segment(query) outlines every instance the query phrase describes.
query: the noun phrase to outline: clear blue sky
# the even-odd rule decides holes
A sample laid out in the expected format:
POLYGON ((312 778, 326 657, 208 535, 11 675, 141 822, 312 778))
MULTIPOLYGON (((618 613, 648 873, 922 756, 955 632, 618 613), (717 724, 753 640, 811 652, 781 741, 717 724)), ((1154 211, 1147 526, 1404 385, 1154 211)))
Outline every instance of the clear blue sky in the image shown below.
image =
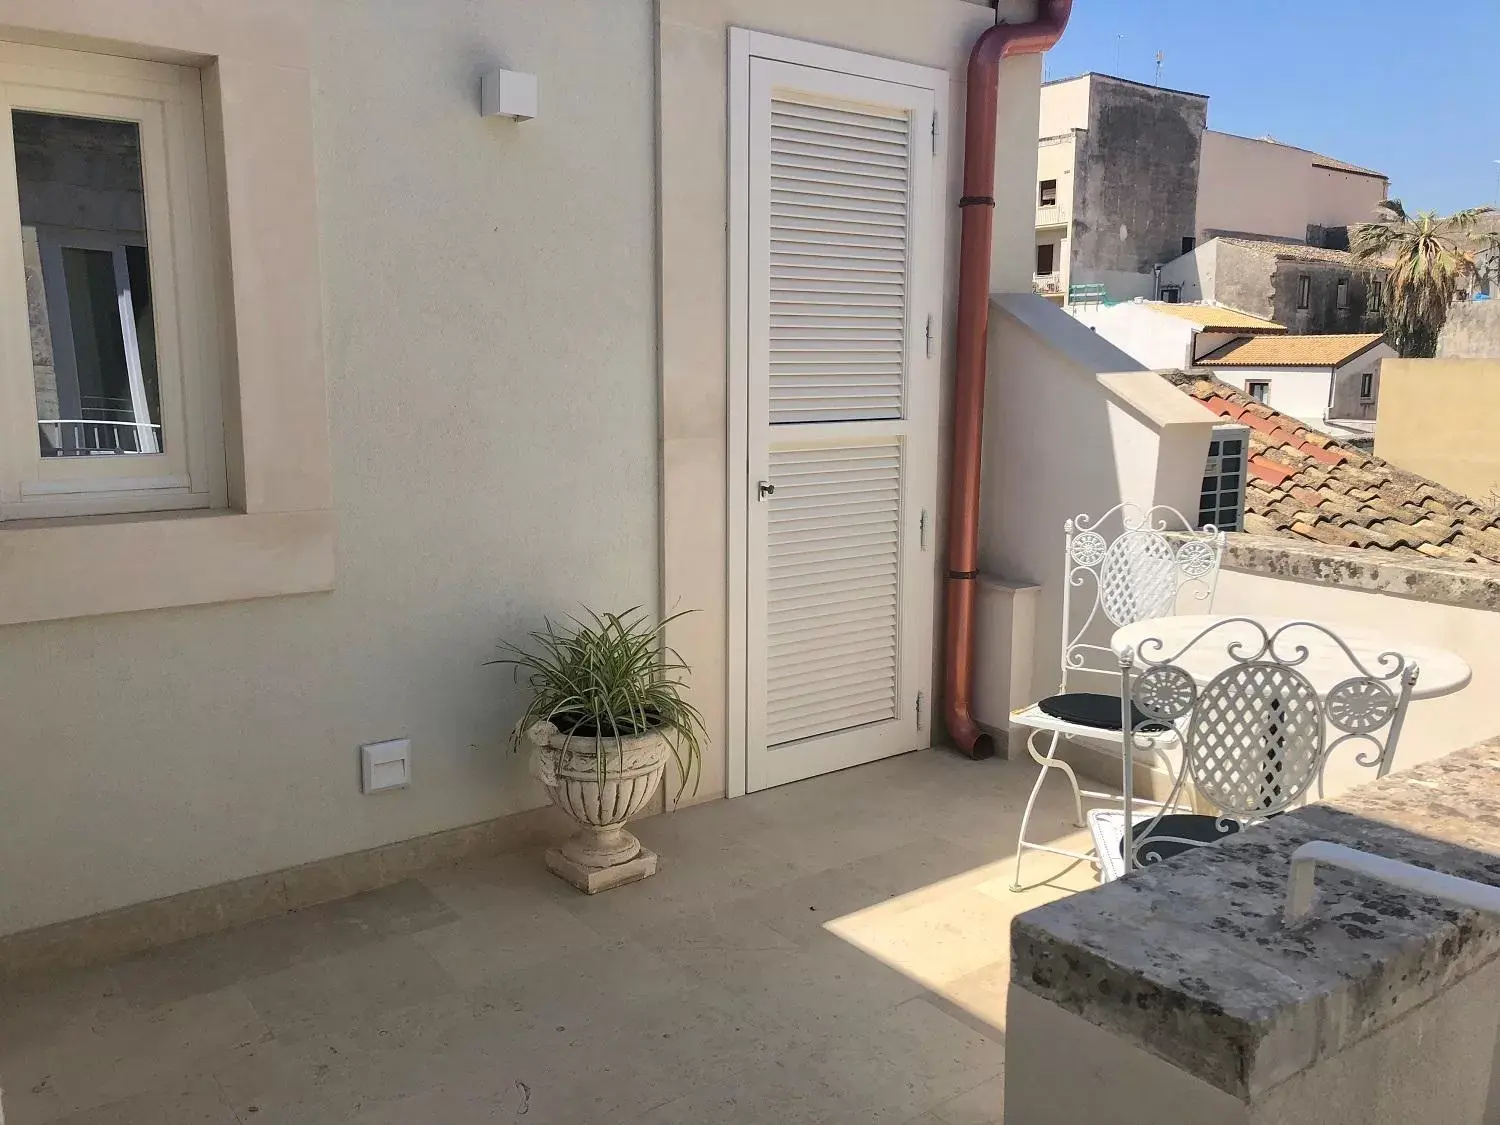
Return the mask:
POLYGON ((1045 61, 1049 80, 1092 70, 1152 82, 1156 51, 1165 52, 1161 85, 1209 95, 1209 126, 1220 131, 1276 139, 1384 172, 1392 178, 1391 193, 1412 210, 1450 211, 1482 204, 1496 205, 1500 152, 1500 0, 1449 0, 1445 3, 1378 0, 1076 0, 1069 29, 1045 61))

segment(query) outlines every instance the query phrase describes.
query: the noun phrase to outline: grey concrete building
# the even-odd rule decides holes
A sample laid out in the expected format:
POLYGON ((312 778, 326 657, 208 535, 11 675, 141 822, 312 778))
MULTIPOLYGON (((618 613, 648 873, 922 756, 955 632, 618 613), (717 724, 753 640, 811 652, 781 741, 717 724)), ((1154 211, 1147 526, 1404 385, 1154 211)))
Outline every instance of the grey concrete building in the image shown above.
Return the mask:
POLYGON ((1160 88, 1100 74, 1089 74, 1043 86, 1038 168, 1036 280, 1039 290, 1062 299, 1073 285, 1102 285, 1113 299, 1151 295, 1153 266, 1172 260, 1194 244, 1201 140, 1207 123, 1207 95, 1160 88))
POLYGON ((1453 306, 1438 338, 1436 357, 1440 359, 1479 358, 1500 359, 1500 299, 1491 299, 1462 302, 1453 306))
POLYGON ((1164 299, 1217 304, 1277 322, 1294 334, 1352 334, 1384 331, 1380 300, 1381 272, 1355 259, 1349 252, 1295 243, 1217 237, 1162 267, 1161 280, 1164 299))
MULTIPOLYGON (((1348 225, 1373 219, 1375 206, 1389 191, 1385 174, 1267 137, 1242 137, 1207 129, 1208 96, 1091 73, 1043 84, 1039 125, 1035 288, 1055 300, 1114 301, 1157 296, 1156 269, 1218 236, 1346 249, 1348 225)), ((1330 316, 1293 318, 1344 325, 1351 309, 1338 306, 1330 295, 1330 316)), ((1304 328, 1299 331, 1355 331, 1355 327, 1304 328)), ((1313 270, 1310 281, 1316 288, 1327 271, 1313 270)))

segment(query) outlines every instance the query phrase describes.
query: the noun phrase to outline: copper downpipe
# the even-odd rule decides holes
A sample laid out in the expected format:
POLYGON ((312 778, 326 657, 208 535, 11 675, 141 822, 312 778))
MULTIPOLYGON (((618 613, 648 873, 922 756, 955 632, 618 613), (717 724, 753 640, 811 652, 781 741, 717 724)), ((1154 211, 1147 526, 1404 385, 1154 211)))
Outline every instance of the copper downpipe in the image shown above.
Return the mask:
POLYGON ((978 520, 994 199, 999 61, 1008 56, 1041 53, 1052 47, 1062 35, 1071 13, 1072 0, 1038 0, 1037 20, 1024 24, 998 24, 984 32, 973 47, 968 67, 957 322, 957 358, 952 442, 946 583, 945 721, 952 740, 972 759, 993 756, 993 743, 972 718, 975 587, 978 570, 978 520))

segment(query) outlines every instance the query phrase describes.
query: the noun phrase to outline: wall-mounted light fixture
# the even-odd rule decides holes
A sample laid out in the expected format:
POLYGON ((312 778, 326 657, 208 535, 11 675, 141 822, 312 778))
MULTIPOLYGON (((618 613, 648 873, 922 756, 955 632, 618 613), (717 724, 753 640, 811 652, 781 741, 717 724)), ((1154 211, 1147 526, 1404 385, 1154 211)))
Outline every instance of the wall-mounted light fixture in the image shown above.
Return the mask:
POLYGON ((483 74, 481 81, 481 112, 484 117, 504 116, 519 121, 531 120, 537 116, 537 79, 535 75, 496 68, 483 74))

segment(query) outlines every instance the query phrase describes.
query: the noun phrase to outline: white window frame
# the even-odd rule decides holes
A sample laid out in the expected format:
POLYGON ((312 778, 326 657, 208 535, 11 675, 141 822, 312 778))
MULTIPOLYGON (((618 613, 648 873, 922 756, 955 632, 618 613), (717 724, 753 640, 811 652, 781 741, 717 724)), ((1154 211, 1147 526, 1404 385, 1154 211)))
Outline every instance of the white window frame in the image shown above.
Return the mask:
MULTIPOLYGON (((0 362, 0 520, 131 513, 221 507, 227 504, 222 405, 222 365, 208 190, 208 169, 200 73, 192 67, 132 61, 127 68, 111 57, 0 42, 0 256, 0 362), (11 110, 135 123, 139 130, 163 445, 161 452, 91 457, 41 457, 24 270, 11 110)), ((130 240, 116 235, 37 226, 38 250, 55 262, 62 246, 106 250, 130 240)))
MULTIPOLYGON (((53 346, 54 365, 60 378, 67 373, 77 382, 77 364, 71 327, 71 312, 63 286, 63 250, 76 249, 109 253, 119 295, 119 317, 125 344, 133 417, 139 419, 148 416, 142 367, 135 327, 133 298, 129 286, 127 256, 128 248, 140 245, 144 238, 130 239, 102 232, 36 224, 53 346)), ((60 402, 60 422, 69 425, 68 414, 80 415, 73 421, 85 424, 115 424, 135 429, 143 454, 160 453, 158 436, 163 427, 141 423, 89 423, 81 419, 81 411, 60 402)), ((110 487, 114 481, 85 482, 80 491, 110 487)))
POLYGON ((1264 405, 1269 405, 1271 383, 1269 379, 1246 380, 1245 392, 1248 397, 1264 405), (1255 394, 1253 388, 1258 386, 1264 387, 1264 397, 1260 397, 1255 394))

